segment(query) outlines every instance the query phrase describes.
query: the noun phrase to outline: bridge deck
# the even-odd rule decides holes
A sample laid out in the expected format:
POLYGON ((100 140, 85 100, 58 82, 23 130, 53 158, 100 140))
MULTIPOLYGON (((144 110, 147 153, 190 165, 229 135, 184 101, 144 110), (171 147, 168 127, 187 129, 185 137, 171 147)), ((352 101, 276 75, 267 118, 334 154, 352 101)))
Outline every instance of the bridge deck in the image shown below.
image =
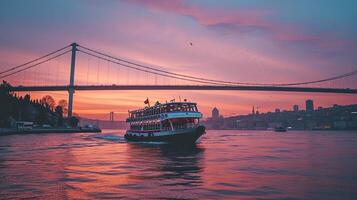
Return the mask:
MULTIPOLYGON (((76 85, 72 88, 75 90, 230 90, 253 91, 268 91, 291 92, 305 92, 328 93, 338 93, 353 94, 357 94, 357 89, 341 88, 326 88, 298 87, 294 87, 262 86, 231 86, 209 85, 154 85, 102 85, 94 86, 76 85)), ((67 85, 68 86, 19 86, 11 87, 9 91, 68 91, 71 87, 67 85)))

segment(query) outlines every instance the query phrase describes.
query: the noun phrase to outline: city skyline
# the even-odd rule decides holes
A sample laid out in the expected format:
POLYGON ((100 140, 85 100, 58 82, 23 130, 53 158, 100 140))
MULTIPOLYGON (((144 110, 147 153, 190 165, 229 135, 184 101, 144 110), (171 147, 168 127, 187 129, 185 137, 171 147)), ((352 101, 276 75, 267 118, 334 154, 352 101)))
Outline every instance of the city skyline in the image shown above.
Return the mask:
MULTIPOLYGON (((356 44, 355 37, 357 20, 353 16, 356 10, 354 0, 344 4, 332 1, 303 1, 286 3, 273 1, 179 1, 109 1, 105 3, 94 1, 71 1, 51 2, 38 0, 30 2, 6 1, 1 8, 1 23, 0 58, 0 69, 4 70, 9 67, 26 62, 47 52, 75 41, 117 55, 185 74, 232 81, 275 82, 279 83, 311 80, 328 77, 353 70, 357 61, 354 55, 356 44)), ((253 104, 260 107, 260 112, 272 111, 279 105, 280 109, 290 109, 295 104, 302 108, 306 99, 312 98, 324 108, 335 104, 352 104, 357 102, 356 96, 349 95, 264 92, 208 91, 164 91, 156 92, 132 91, 96 92, 95 96, 90 92, 77 91, 75 95, 74 112, 85 117, 106 119, 110 111, 118 112, 118 119, 124 119, 127 115, 127 110, 143 107, 143 102, 147 97, 154 102, 158 100, 163 102, 180 96, 199 103, 200 108, 205 116, 209 116, 211 105, 219 106, 222 116, 249 113, 253 104)), ((51 92, 56 100, 67 99, 67 92, 51 92)), ((84 64, 79 61, 77 74, 84 73, 84 64)), ((346 83, 352 87, 357 84, 355 79, 348 79, 346 83)), ((35 98, 41 98, 46 93, 29 93, 35 98)), ((85 77, 78 76, 77 81, 86 82, 85 77)), ((46 72, 38 76, 47 77, 51 72, 46 72)), ((68 63, 51 63, 66 67, 68 63)))
MULTIPOLYGON (((242 115, 247 115, 254 114, 252 115, 264 114, 268 113, 277 112, 278 109, 280 113, 281 112, 289 112, 293 111, 295 112, 299 112, 303 111, 303 112, 320 110, 320 109, 336 107, 337 106, 342 106, 338 104, 335 104, 329 105, 325 107, 321 106, 316 106, 317 101, 316 103, 313 99, 306 99, 305 103, 304 101, 303 104, 305 106, 301 106, 296 104, 292 104, 290 108, 286 109, 282 109, 278 106, 275 107, 275 110, 266 110, 265 112, 261 112, 259 107, 254 106, 256 105, 252 105, 251 110, 252 111, 247 113, 234 115, 224 117, 232 117, 242 115), (311 105, 307 105, 310 104, 306 102, 310 101, 312 102, 311 107, 312 105, 311 110, 307 108, 311 105)), ((209 118, 214 118, 213 116, 213 112, 217 112, 219 114, 216 116, 219 116, 220 111, 219 107, 213 107, 211 110, 211 117, 206 117, 209 118)), ((346 105, 349 106, 355 105, 357 104, 352 104, 350 105, 346 105)))

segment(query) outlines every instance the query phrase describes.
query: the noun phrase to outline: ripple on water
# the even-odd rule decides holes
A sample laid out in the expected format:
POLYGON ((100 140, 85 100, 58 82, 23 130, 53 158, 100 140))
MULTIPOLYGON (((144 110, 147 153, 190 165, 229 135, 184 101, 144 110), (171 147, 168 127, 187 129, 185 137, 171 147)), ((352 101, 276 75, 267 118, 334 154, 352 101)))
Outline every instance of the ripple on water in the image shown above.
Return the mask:
POLYGON ((0 140, 0 199, 26 199, 30 198, 41 199, 114 199, 118 198, 133 199, 268 199, 357 199, 357 191, 354 186, 357 185, 357 139, 356 134, 340 132, 325 134, 304 132, 302 133, 276 134, 272 132, 256 131, 218 131, 208 130, 201 140, 200 144, 188 148, 162 144, 126 142, 121 132, 107 132, 101 134, 60 134, 7 136, 7 140, 0 140))

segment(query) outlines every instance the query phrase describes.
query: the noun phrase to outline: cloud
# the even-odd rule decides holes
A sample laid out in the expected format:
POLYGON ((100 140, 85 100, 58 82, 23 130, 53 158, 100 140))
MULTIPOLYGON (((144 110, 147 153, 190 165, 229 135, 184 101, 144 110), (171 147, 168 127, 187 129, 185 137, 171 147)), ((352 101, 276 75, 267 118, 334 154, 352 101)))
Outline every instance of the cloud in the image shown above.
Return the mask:
POLYGON ((229 34, 253 33, 257 34, 261 34, 271 38, 282 45, 287 45, 292 43, 296 45, 311 45, 323 49, 334 49, 347 44, 347 41, 334 40, 333 37, 329 37, 320 34, 308 33, 307 31, 303 31, 303 27, 298 27, 288 23, 285 23, 272 20, 271 17, 277 14, 270 10, 256 9, 223 9, 215 7, 208 7, 193 5, 189 4, 189 1, 181 0, 164 1, 152 0, 135 0, 131 1, 126 1, 144 6, 151 10, 169 12, 190 17, 201 25, 210 28, 229 34))

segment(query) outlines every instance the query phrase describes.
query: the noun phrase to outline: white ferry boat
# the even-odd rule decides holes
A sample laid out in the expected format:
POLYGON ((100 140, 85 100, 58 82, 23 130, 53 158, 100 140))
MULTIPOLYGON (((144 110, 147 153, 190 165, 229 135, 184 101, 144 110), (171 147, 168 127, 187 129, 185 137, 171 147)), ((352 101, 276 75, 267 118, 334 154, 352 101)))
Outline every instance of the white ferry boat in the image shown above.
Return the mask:
MULTIPOLYGON (((183 101, 185 102, 171 102, 162 104, 158 102, 153 106, 149 106, 138 110, 129 111, 129 116, 126 121, 130 126, 125 135, 125 138, 130 141, 160 142, 191 144, 195 143, 205 132, 205 127, 200 125, 200 118, 202 118, 202 114, 198 111, 196 103, 189 102, 183 101)), ((148 104, 148 99, 144 102, 148 104)))

